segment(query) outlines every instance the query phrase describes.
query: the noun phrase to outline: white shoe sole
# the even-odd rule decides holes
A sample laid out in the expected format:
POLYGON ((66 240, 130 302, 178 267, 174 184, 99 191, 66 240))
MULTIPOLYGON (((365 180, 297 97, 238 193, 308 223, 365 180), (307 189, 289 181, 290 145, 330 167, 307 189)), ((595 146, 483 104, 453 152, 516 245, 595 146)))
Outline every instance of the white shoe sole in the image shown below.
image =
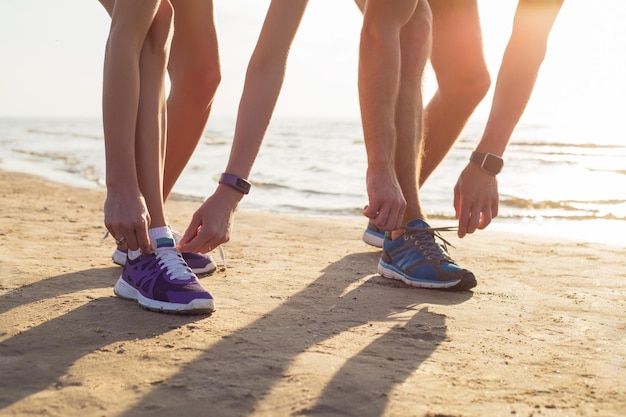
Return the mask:
POLYGON ((385 278, 393 279, 401 281, 410 286, 422 288, 449 288, 453 287, 461 282, 461 279, 452 281, 439 282, 427 281, 420 281, 408 279, 408 278, 396 271, 386 267, 379 262, 378 266, 378 270, 379 274, 385 278))
POLYGON ((210 313, 215 310, 213 299, 196 299, 187 304, 171 303, 154 300, 147 298, 142 295, 134 288, 125 282, 120 276, 114 287, 114 293, 121 298, 138 302, 141 307, 154 311, 177 314, 191 314, 210 313))
POLYGON ((366 243, 370 245, 375 247, 382 248, 383 246, 383 241, 384 239, 377 235, 371 233, 367 230, 365 230, 362 237, 362 240, 366 243))

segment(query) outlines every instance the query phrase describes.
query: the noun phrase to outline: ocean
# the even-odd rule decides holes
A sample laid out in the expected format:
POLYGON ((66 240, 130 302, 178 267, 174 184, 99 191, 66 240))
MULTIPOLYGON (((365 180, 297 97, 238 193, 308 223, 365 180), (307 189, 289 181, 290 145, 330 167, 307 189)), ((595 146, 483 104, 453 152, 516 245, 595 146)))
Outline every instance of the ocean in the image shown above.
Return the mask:
MULTIPOLYGON (((621 243, 626 229, 626 145, 615 139, 570 134, 547 126, 520 123, 505 153, 505 168, 498 178, 501 197, 500 212, 493 225, 576 235, 578 230, 588 234, 610 234, 614 236, 599 236, 599 240, 621 243)), ((242 201, 239 208, 308 215, 358 216, 367 202, 365 183, 366 156, 359 119, 307 118, 285 118, 273 119, 250 178, 254 188, 242 201)), ((0 118, 0 168, 9 171, 27 172, 69 185, 93 188, 104 188, 104 148, 101 119, 0 118)), ((226 164, 234 129, 234 119, 214 117, 210 119, 199 146, 174 190, 175 195, 201 202, 212 193, 226 164)), ((423 187, 420 197, 432 224, 454 221, 453 187, 481 133, 482 121, 471 121, 446 159, 423 187)))

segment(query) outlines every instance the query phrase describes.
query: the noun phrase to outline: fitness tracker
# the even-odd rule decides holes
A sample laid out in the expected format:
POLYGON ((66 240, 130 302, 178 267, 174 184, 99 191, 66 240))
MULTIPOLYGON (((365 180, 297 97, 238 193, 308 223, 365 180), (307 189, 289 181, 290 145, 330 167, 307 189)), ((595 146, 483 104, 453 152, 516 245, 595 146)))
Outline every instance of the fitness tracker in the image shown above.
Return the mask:
POLYGON ((480 153, 475 151, 471 153, 470 161, 477 164, 483 171, 493 176, 495 176, 500 173, 503 167, 504 163, 503 159, 499 156, 491 153, 480 153))
POLYGON ((222 173, 219 180, 219 184, 226 185, 244 194, 248 194, 252 185, 247 180, 237 176, 233 174, 226 173, 222 173))

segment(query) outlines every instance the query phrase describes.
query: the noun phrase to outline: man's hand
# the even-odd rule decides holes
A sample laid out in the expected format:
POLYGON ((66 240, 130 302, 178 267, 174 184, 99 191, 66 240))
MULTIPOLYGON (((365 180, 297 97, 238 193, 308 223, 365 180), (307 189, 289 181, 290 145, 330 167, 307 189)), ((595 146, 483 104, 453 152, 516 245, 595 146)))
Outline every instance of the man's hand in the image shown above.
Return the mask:
POLYGON ((454 189, 454 205, 458 222, 458 237, 463 238, 466 234, 475 232, 478 229, 484 229, 490 224, 491 220, 497 216, 499 204, 499 197, 497 181, 496 177, 483 172, 479 167, 472 163, 469 163, 460 175, 454 189))
POLYGON ((406 206, 406 202, 396 176, 391 173, 381 173, 369 168, 367 172, 367 176, 366 180, 369 203, 364 210, 364 215, 370 219, 377 227, 389 231, 397 229, 402 226, 403 217, 406 206))

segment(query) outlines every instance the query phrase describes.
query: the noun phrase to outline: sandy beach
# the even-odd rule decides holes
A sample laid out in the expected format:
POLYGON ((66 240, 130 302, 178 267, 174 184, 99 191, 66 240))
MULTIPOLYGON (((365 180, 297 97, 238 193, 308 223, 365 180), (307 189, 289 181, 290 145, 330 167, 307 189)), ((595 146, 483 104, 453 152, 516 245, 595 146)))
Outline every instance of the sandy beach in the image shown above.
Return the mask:
MULTIPOLYGON (((210 316, 174 316, 145 311, 132 302, 116 298, 111 289, 122 270, 111 262, 113 239, 102 241, 104 191, 73 188, 30 176, 0 171, 0 416, 414 416, 435 417, 522 416, 626 416, 626 274, 623 247, 489 230, 459 240, 451 233, 452 257, 476 274, 479 284, 472 292, 451 292, 408 288, 404 284, 380 277, 375 271, 380 251, 361 242, 364 218, 310 217, 248 211, 238 212, 231 242, 225 246, 228 268, 200 279, 216 299, 217 311, 210 316)), ((171 200, 167 211, 175 228, 182 231, 198 203, 171 200)))

